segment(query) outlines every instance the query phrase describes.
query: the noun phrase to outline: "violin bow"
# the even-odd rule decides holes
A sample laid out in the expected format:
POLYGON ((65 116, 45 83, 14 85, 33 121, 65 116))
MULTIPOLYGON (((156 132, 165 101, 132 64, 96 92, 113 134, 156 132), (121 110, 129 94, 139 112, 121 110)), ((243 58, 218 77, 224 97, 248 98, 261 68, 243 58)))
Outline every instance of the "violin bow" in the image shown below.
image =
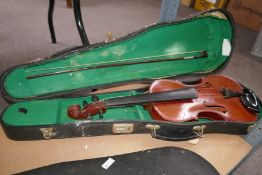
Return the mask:
MULTIPOLYGON (((74 69, 65 70, 47 73, 38 74, 34 75, 27 76, 26 79, 33 79, 43 77, 51 76, 60 74, 69 73, 87 70, 104 68, 121 66, 130 65, 142 64, 147 63, 164 62, 178 60, 195 59, 200 58, 204 58, 208 57, 207 51, 191 51, 193 52, 188 52, 176 54, 177 55, 179 55, 189 53, 193 53, 197 52, 200 54, 196 56, 189 56, 174 58, 166 58, 151 60, 133 61, 131 60, 138 60, 136 59, 128 59, 132 61, 118 62, 120 63, 103 64, 90 66, 74 69)), ((153 58, 158 56, 153 56, 151 57, 143 57, 146 58, 153 58)), ((161 55, 157 57, 164 56, 172 56, 170 55, 161 55)), ((138 58, 141 59, 143 58, 138 58)))

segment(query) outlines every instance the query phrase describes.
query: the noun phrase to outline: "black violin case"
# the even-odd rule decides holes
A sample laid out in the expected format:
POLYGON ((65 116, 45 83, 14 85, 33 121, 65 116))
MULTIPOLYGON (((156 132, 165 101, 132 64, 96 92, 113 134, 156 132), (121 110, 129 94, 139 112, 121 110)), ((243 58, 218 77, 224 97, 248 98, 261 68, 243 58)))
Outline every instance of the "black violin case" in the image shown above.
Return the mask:
MULTIPOLYGON (((254 122, 247 123, 203 120, 182 123, 153 120, 148 111, 139 105, 109 109, 103 116, 96 115, 91 119, 75 120, 67 116, 67 108, 74 104, 92 103, 94 99, 102 99, 146 93, 150 84, 157 79, 171 79, 178 80, 187 84, 195 83, 195 77, 199 77, 214 73, 222 69, 229 62, 234 45, 235 32, 232 17, 227 11, 220 9, 205 12, 194 17, 180 21, 156 24, 144 28, 121 38, 111 41, 95 44, 88 47, 75 47, 57 53, 49 57, 32 61, 28 63, 10 68, 1 75, 1 90, 3 97, 12 104, 1 114, 1 123, 6 134, 10 139, 21 140, 55 139, 62 138, 119 134, 130 134, 149 133, 155 138, 169 140, 186 140, 200 137, 205 133, 246 134, 254 122), (123 89, 112 92, 104 91, 109 88, 111 89, 128 84, 129 90, 123 89), (143 86, 133 86, 133 84, 143 84, 143 86)), ((258 116, 262 114, 260 106, 258 116)))
POLYGON ((218 171, 207 161, 203 158, 197 154, 188 150, 180 148, 174 147, 162 147, 164 148, 159 148, 141 151, 133 153, 118 155, 107 157, 98 158, 59 163, 50 165, 19 173, 16 175, 70 175, 75 174, 79 175, 94 174, 104 175, 105 174, 120 175, 124 174, 133 175, 137 174, 146 175, 150 174, 151 175, 167 174, 178 175, 188 175, 192 174, 197 175, 219 175, 218 171))

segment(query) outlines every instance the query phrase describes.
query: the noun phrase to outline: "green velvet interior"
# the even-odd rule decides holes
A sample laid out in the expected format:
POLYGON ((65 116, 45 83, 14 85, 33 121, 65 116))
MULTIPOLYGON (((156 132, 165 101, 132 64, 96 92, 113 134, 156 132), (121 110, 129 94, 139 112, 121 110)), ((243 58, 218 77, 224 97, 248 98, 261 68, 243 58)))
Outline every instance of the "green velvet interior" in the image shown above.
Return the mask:
MULTIPOLYGON (((3 120, 6 124, 16 126, 40 125, 57 124, 61 124, 71 122, 76 122, 67 116, 67 110, 68 106, 75 104, 82 104, 84 100, 91 104, 91 97, 80 97, 82 98, 66 99, 40 100, 16 103, 10 106, 4 113, 2 117, 3 120), (19 112, 19 109, 26 109, 27 113, 19 112)), ((136 106, 121 108, 112 108, 107 110, 103 116, 103 120, 152 120, 148 112, 142 108, 144 107, 136 104, 136 106)), ((100 95, 98 95, 99 99, 104 99, 112 97, 125 96, 138 94, 134 91, 128 91, 126 92, 122 92, 100 95)), ((98 115, 93 117, 93 120, 100 120, 98 115)))
MULTIPOLYGON (((228 56, 223 56, 221 52, 223 40, 227 38, 230 42, 232 38, 232 31, 230 22, 226 19, 219 18, 211 15, 209 16, 201 16, 192 20, 175 24, 169 24, 162 26, 156 26, 128 39, 122 40, 115 42, 109 43, 100 47, 96 47, 88 51, 84 51, 68 54, 64 59, 58 59, 46 60, 37 65, 28 65, 24 67, 16 68, 7 75, 4 82, 4 87, 7 93, 14 98, 23 98, 81 88, 119 82, 147 78, 154 78, 172 76, 188 73, 201 72, 209 72, 215 70, 227 60, 228 56), (117 67, 105 68, 81 71, 50 76, 33 79, 26 79, 26 76, 51 72, 61 71, 75 67, 79 68, 83 65, 98 65, 104 63, 116 63, 122 60, 134 60, 138 58, 142 60, 165 58, 173 57, 165 55, 185 53, 174 57, 188 57, 196 54, 184 52, 201 51, 205 50, 208 52, 208 58, 203 58, 164 62, 140 64, 117 67)), ((64 100, 62 105, 59 100, 53 100, 52 103, 50 101, 30 102, 21 103, 11 106, 8 112, 23 104, 29 105, 31 111, 35 111, 40 103, 45 103, 46 107, 47 111, 36 112, 34 116, 41 116, 46 115, 47 118, 53 113, 62 112, 61 119, 53 118, 54 122, 66 121, 69 119, 63 119, 63 111, 59 110, 64 103, 64 100)), ((34 122, 45 123, 50 123, 50 119, 40 119, 36 118, 34 122)), ((19 121, 19 116, 16 116, 16 120, 19 121)))

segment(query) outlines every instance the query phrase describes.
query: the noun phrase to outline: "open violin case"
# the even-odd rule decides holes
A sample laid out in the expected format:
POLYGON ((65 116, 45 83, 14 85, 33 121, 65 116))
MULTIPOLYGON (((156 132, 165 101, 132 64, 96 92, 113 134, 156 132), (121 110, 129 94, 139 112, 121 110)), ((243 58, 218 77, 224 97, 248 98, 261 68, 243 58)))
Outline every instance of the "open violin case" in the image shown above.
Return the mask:
MULTIPOLYGON (((209 133, 246 134, 255 121, 249 122, 241 122, 201 119, 185 122, 175 122, 153 119, 145 106, 137 104, 128 106, 111 108, 104 112, 82 120, 76 120, 68 116, 67 111, 69 106, 79 104, 81 108, 95 101, 111 98, 131 96, 148 93, 150 84, 158 79, 171 79, 190 86, 198 83, 199 79, 220 70, 229 62, 234 45, 234 24, 230 15, 226 10, 218 9, 205 12, 196 16, 180 21, 156 24, 144 28, 121 38, 106 42, 95 44, 88 47, 76 47, 64 50, 46 58, 40 59, 8 69, 1 75, 1 91, 4 98, 12 104, 2 113, 1 123, 7 136, 11 139, 18 140, 28 140, 51 139, 88 136, 95 136, 117 134, 130 134, 149 133, 155 138, 169 140, 186 140, 200 137, 204 134, 209 133), (127 90, 118 90, 114 92, 103 91, 109 88, 114 89, 119 86, 132 84, 145 84, 138 88, 133 86, 127 90)), ((260 104, 258 104, 256 122, 262 114, 260 104)))

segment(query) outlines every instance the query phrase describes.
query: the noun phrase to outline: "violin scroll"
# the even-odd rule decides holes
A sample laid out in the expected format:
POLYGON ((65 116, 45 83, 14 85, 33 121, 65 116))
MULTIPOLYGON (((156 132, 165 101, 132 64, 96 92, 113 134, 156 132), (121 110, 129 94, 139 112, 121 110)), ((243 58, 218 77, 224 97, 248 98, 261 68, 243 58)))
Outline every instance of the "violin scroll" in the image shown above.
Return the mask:
POLYGON ((80 105, 73 105, 69 107, 68 106, 67 114, 70 118, 77 119, 84 119, 89 118, 97 114, 101 114, 105 113, 106 109, 104 102, 105 101, 99 101, 86 105, 82 110, 80 105))

